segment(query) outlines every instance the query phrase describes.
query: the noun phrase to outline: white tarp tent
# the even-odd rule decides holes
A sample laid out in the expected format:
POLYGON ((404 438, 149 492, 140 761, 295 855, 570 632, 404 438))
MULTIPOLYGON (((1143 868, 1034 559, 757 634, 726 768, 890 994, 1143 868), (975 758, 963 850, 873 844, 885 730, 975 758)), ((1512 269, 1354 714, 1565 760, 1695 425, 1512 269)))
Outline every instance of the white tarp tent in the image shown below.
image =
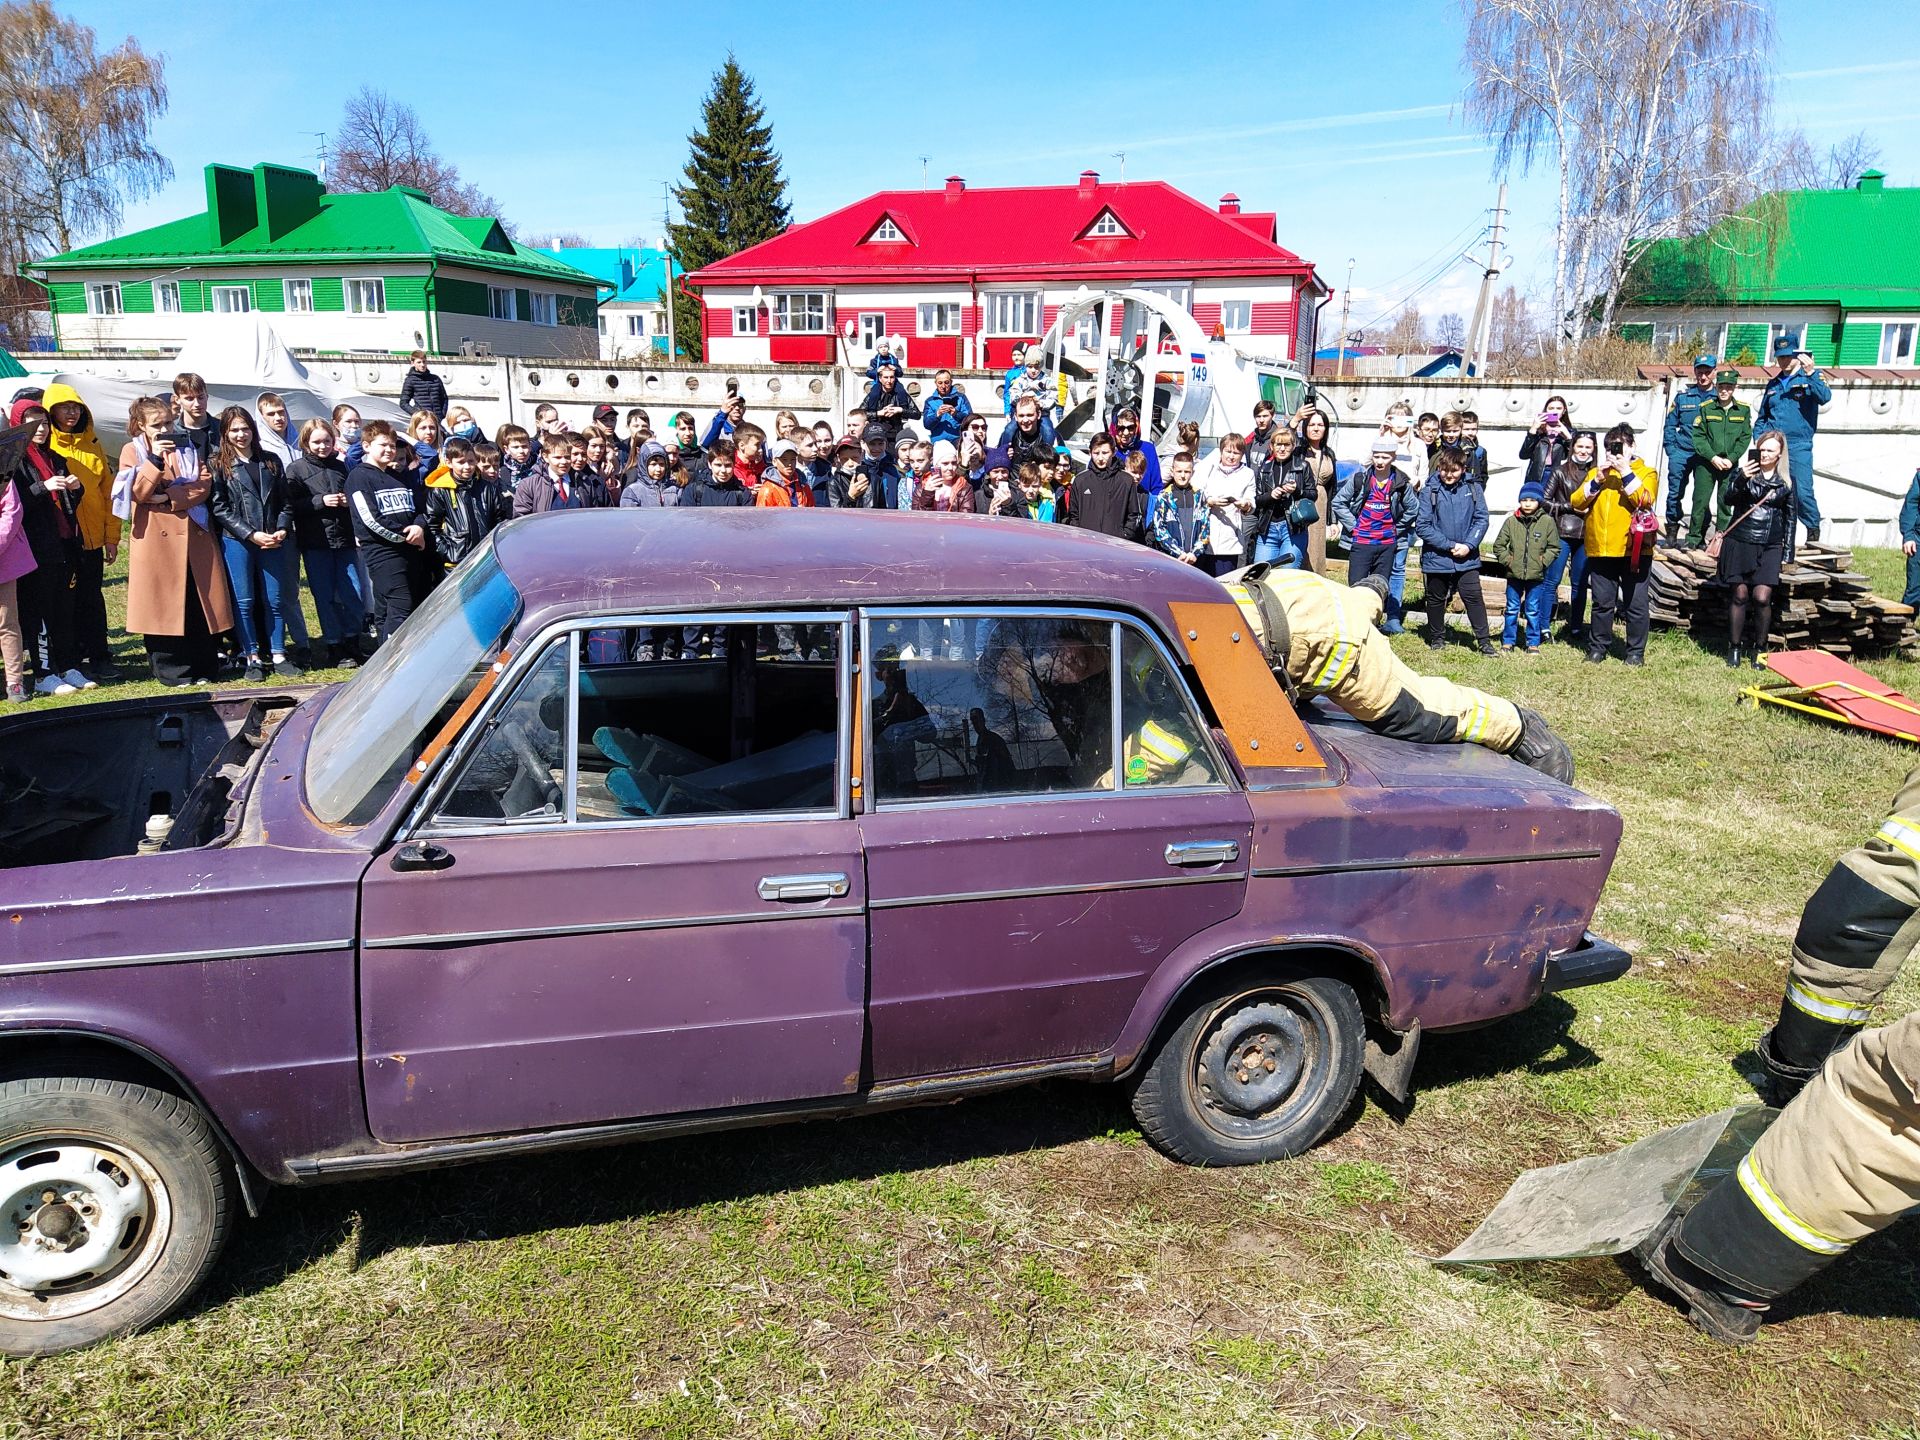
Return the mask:
POLYGON ((62 381, 73 386, 90 407, 102 442, 120 434, 133 401, 143 396, 168 393, 174 374, 189 370, 206 380, 213 414, 235 403, 252 410, 259 393, 272 391, 286 400, 295 429, 304 419, 329 416, 337 403, 352 403, 365 421, 377 418, 404 421, 404 412, 391 400, 369 396, 313 373, 289 351, 270 324, 258 313, 220 317, 170 360, 88 360, 85 369, 65 369, 55 354, 12 388, 62 381))

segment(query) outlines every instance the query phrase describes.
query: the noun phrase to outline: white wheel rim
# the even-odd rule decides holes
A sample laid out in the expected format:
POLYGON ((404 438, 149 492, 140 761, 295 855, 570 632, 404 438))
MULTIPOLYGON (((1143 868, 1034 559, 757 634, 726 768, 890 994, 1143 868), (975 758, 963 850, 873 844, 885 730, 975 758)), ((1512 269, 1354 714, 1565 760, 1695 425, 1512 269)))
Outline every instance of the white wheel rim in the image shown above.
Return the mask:
POLYGON ((171 1229, 171 1200, 156 1170, 138 1152, 90 1138, 50 1135, 17 1142, 0 1155, 0 1317, 41 1321, 66 1319, 104 1307, 128 1293, 150 1272, 163 1251, 171 1229))

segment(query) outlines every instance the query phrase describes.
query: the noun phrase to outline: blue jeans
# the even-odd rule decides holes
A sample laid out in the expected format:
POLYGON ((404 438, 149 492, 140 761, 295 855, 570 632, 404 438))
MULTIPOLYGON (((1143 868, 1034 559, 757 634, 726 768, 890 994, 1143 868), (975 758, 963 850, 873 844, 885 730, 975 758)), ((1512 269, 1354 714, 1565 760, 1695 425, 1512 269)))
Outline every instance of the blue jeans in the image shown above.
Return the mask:
POLYGON ((338 645, 360 633, 365 617, 364 595, 360 583, 360 559, 356 548, 336 550, 324 548, 308 549, 304 555, 307 583, 313 594, 324 641, 329 646, 338 645))
POLYGON ((1568 624, 1571 629, 1584 630, 1587 601, 1586 558, 1583 542, 1573 543, 1563 539, 1558 553, 1533 595, 1534 614, 1531 618, 1530 634, 1545 636, 1548 632, 1560 581, 1571 565, 1571 594, 1568 624))
POLYGON ((1256 539, 1250 563, 1267 563, 1289 568, 1306 568, 1307 562, 1304 529, 1297 530, 1283 523, 1272 523, 1256 539))
POLYGON ((1414 538, 1410 531, 1399 538, 1395 546, 1393 562, 1389 578, 1389 590, 1384 629, 1389 633, 1398 633, 1403 624, 1404 606, 1404 593, 1407 562, 1414 538))
POLYGON ((287 631, 286 606, 298 604, 298 587, 289 564, 293 557, 287 549, 262 550, 230 536, 222 536, 223 548, 234 595, 234 609, 243 657, 250 662, 262 653, 259 642, 266 639, 271 655, 284 655, 287 631), (256 606, 264 606, 268 624, 260 626, 256 606))
POLYGON ((1811 436, 1803 441, 1788 441, 1787 458, 1794 489, 1798 515, 1802 524, 1810 530, 1819 529, 1821 518, 1815 494, 1811 447, 1811 436))
POLYGON ((1512 648, 1517 642, 1521 620, 1524 615, 1526 635, 1526 649, 1537 649, 1544 633, 1538 615, 1539 607, 1537 593, 1544 585, 1544 581, 1522 582, 1508 579, 1502 645, 1512 648))

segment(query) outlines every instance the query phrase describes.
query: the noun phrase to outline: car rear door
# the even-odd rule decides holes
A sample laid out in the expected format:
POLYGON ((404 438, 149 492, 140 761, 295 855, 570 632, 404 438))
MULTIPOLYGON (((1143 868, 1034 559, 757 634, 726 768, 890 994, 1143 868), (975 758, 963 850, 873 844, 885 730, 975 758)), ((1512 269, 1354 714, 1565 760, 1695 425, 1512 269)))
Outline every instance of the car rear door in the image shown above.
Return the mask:
POLYGON ((863 618, 866 813, 860 816, 870 910, 870 1060, 874 1084, 1098 1055, 1112 1045, 1149 975, 1174 947, 1240 910, 1247 883, 1252 817, 1159 639, 1132 621, 1097 612, 949 609, 869 611, 863 618))
POLYGON ((415 825, 370 868, 362 890, 362 1060, 371 1130, 383 1142, 423 1141, 809 1100, 853 1092, 860 1082, 867 932, 858 834, 846 802, 850 672, 844 613, 778 617, 694 616, 560 634, 497 691, 495 707, 472 727, 415 825), (721 658, 658 660, 656 642, 686 624, 733 643, 721 658), (815 641, 813 660, 783 655, 771 644, 775 619, 815 641))

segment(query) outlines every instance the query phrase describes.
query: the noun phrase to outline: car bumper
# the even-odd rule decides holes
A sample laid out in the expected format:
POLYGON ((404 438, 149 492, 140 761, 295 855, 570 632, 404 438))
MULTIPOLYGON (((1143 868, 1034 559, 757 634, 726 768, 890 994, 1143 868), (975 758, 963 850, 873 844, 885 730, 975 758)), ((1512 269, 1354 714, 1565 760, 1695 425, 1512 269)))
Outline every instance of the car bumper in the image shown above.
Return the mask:
POLYGON ((1584 934, 1580 944, 1567 951, 1548 957, 1542 993, 1553 993, 1612 981, 1625 974, 1632 962, 1632 956, 1624 950, 1589 932, 1584 934))

